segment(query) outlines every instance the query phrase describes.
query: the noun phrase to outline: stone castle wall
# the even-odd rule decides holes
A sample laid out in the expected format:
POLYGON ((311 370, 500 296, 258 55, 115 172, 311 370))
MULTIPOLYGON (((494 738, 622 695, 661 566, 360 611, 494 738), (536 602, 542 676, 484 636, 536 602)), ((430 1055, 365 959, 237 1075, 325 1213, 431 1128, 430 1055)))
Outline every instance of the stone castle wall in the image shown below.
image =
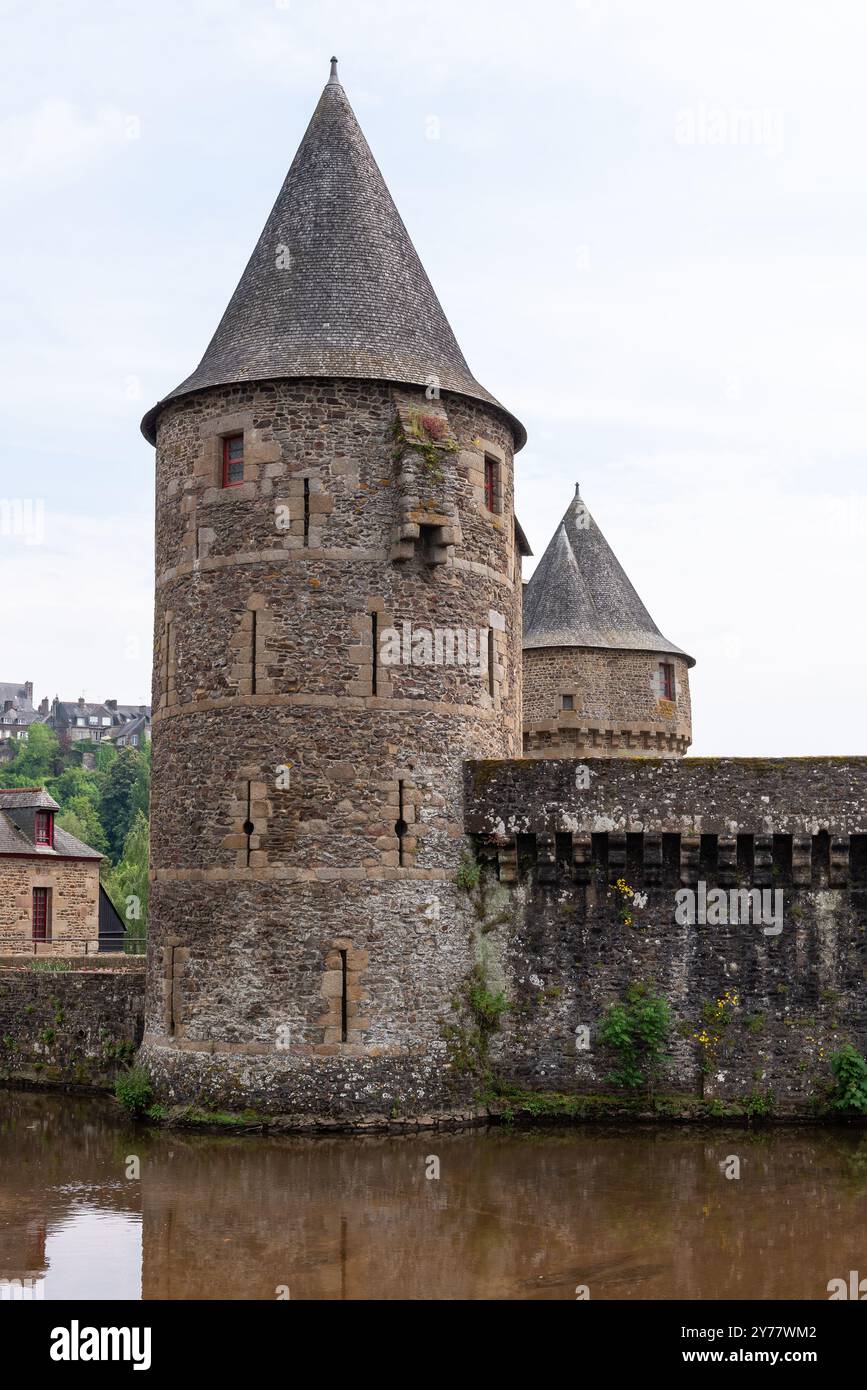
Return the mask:
POLYGON ((524 754, 528 757, 626 757, 683 756, 691 741, 691 710, 687 662, 682 657, 661 653, 564 647, 528 648, 523 653, 523 682, 524 754), (663 698, 659 682, 659 662, 668 660, 675 666, 675 702, 663 698), (563 695, 572 695, 574 710, 563 710, 563 695))
POLYGON ((811 759, 472 763, 467 768, 467 828, 474 833, 501 924, 486 937, 489 977, 506 992, 510 1004, 494 1049, 500 1075, 532 1088, 605 1092, 615 1057, 599 1042, 599 1026, 608 1007, 634 983, 646 983, 670 1002, 676 1024, 667 1090, 708 1097, 806 1115, 820 1103, 830 1078, 829 1057, 846 1041, 867 1051, 867 759, 811 759), (702 883, 705 893, 755 888, 780 895, 780 931, 772 920, 678 922, 676 893, 687 887, 698 895, 702 883), (711 1058, 695 1038, 706 1025, 706 1009, 728 993, 738 1000, 711 1058))
POLYGON ((168 405, 160 416, 157 457, 157 581, 153 735, 151 948, 145 1056, 166 1098, 243 1103, 292 1114, 351 1117, 387 1112, 400 1101, 425 1109, 443 1102, 445 1049, 441 1017, 471 954, 466 909, 454 880, 462 846, 462 766, 468 755, 509 756, 520 749, 520 583, 513 531, 512 439, 498 412, 457 397, 428 401, 423 393, 372 383, 314 380, 206 391, 168 405), (436 629, 484 635, 480 661, 471 666, 424 650, 436 629), (248 477, 235 489, 219 486, 220 438, 243 430, 248 477), (497 512, 484 506, 484 455, 498 461, 497 512), (384 638, 398 634, 398 661, 387 660, 384 638))
POLYGON ((0 1080, 24 1083, 102 1088, 112 1085, 117 1074, 129 1064, 142 1038, 145 988, 144 959, 126 956, 117 965, 107 966, 103 956, 100 965, 63 971, 34 970, 26 967, 0 968, 0 1080))

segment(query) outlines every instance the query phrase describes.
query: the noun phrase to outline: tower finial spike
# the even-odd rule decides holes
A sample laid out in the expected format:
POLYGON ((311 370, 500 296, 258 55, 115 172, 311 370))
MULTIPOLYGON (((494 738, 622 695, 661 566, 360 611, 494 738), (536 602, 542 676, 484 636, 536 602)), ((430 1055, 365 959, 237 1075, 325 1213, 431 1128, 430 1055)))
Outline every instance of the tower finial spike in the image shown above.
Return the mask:
POLYGON ((578 497, 580 496, 580 483, 576 482, 575 485, 575 496, 578 497))
POLYGON ((338 59, 333 55, 330 60, 331 66, 329 81, 329 85, 333 84, 340 85, 337 70, 337 65, 338 59))

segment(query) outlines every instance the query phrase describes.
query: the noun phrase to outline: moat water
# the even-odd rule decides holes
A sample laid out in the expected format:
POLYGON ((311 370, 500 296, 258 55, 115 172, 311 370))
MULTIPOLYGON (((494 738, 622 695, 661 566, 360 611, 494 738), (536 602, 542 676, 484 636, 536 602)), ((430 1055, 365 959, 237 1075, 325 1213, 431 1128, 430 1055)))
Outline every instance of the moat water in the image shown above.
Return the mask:
MULTIPOLYGON (((50 1299, 276 1299, 574 1299, 579 1285, 594 1299, 827 1299, 827 1281, 867 1267, 867 1132, 840 1130, 645 1129, 494 1130, 389 1137, 269 1137, 166 1132, 133 1125, 109 1101, 0 1090, 0 1281, 21 1281, 26 1296, 50 1299)), ((17 1294, 18 1284, 0 1285, 0 1298, 17 1294)))

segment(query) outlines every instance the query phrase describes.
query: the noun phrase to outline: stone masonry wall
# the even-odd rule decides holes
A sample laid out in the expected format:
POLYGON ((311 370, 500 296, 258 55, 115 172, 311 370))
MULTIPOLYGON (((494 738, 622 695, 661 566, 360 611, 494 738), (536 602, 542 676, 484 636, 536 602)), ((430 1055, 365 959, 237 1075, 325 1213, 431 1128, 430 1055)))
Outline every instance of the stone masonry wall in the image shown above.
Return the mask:
POLYGON ((0 968, 0 1081, 103 1087, 112 1085, 119 1070, 129 1063, 142 1038, 144 1009, 144 960, 129 957, 122 967, 60 971, 27 968, 0 968))
POLYGON ((504 988, 510 1005, 494 1050, 500 1074, 528 1087, 589 1092, 611 1089, 607 1079, 615 1059, 599 1042, 598 1029, 606 1009, 635 982, 650 984, 671 1003, 676 1025, 668 1090, 771 1107, 780 1112, 808 1115, 830 1080, 829 1057, 845 1041, 867 1050, 867 759, 830 759, 537 762, 474 763, 467 766, 466 814, 503 923, 487 936, 491 985, 504 988), (781 909, 780 919, 732 920, 730 894, 744 888, 781 894, 766 904, 781 909), (724 889, 726 908, 694 924, 678 919, 678 891, 702 892, 724 889), (706 1009, 727 994, 738 999, 710 1054, 695 1038, 706 1026, 706 1009))
POLYGON ((69 860, 46 856, 30 858, 0 855, 0 954, 23 951, 43 955, 96 952, 98 948, 98 910, 99 892, 98 861, 69 860), (49 888, 49 941, 33 943, 33 890, 37 887, 49 888))
POLYGON ((423 392, 374 383, 316 380, 268 383, 203 392, 170 404, 160 415, 157 457, 156 584, 149 986, 144 1056, 165 1098, 263 1109, 304 1118, 341 1119, 449 1104, 442 1016, 472 958, 468 913, 454 881, 464 842, 461 805, 464 759, 475 753, 496 757, 519 753, 521 597, 514 541, 511 433, 499 412, 452 395, 429 401, 423 392), (233 489, 220 487, 220 439, 236 431, 244 435, 245 481, 233 489), (496 506, 484 506, 485 456, 496 462, 496 506))
POLYGON ((613 757, 684 756, 692 739, 690 697, 687 661, 671 654, 567 647, 529 648, 523 652, 523 685, 524 751, 526 757, 613 757), (675 702, 663 698, 659 680, 659 662, 670 661, 675 667, 675 702), (563 710, 563 695, 573 696, 573 710, 563 710))

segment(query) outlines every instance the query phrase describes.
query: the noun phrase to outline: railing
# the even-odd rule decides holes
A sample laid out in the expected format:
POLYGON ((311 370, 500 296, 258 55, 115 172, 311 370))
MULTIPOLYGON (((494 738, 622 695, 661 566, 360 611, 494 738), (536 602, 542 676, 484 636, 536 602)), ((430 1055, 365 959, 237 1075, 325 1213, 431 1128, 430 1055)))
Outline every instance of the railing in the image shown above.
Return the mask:
POLYGON ((0 956, 11 956, 24 955, 43 960, 61 959, 66 956, 87 956, 91 958, 97 954, 140 956, 146 955, 147 945, 147 933, 127 931, 123 933, 101 934, 97 936, 77 937, 64 935, 56 938, 32 937, 20 937, 4 941, 0 938, 0 956))
POLYGON ((122 937, 118 934, 104 934, 99 936, 99 953, 110 953, 137 956, 146 956, 147 944, 147 935, 143 932, 133 932, 126 930, 122 937))

